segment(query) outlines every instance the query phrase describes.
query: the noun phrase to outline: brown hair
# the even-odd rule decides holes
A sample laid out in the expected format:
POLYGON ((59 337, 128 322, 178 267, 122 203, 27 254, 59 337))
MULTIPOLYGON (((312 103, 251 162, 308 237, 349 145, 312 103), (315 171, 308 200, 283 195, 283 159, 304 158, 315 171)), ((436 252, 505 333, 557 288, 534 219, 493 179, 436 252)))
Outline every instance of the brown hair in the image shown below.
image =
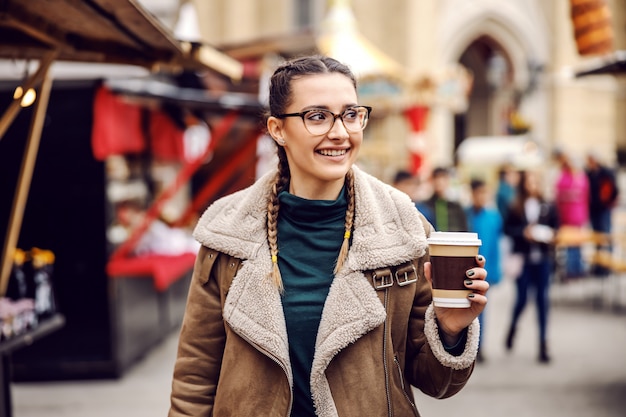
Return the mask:
MULTIPOLYGON (((355 89, 357 88, 356 78, 347 66, 332 58, 319 55, 296 58, 279 66, 271 77, 269 89, 269 111, 266 117, 282 114, 292 101, 292 80, 309 75, 329 73, 341 73, 350 79, 355 89)), ((278 266, 277 222, 280 203, 278 197, 279 193, 284 190, 290 180, 290 172, 286 153, 283 147, 278 146, 277 152, 278 160, 278 169, 272 185, 270 199, 268 204, 267 225, 267 234, 273 265, 271 276, 273 282, 282 293, 284 287, 278 266)), ((341 269, 347 257, 354 216, 355 201, 354 192, 354 177, 351 169, 346 176, 346 182, 348 197, 348 207, 346 211, 344 236, 343 241, 334 271, 335 274, 341 269)))
MULTIPOLYGON (((527 189, 526 184, 530 177, 535 176, 537 180, 537 174, 534 172, 526 170, 519 171, 520 175, 519 181, 516 188, 516 198, 512 201, 511 206, 511 210, 521 216, 524 212, 524 207, 525 203, 528 199, 532 197, 531 193, 527 189)), ((540 202, 544 202, 545 198, 540 189, 536 197, 540 202)))

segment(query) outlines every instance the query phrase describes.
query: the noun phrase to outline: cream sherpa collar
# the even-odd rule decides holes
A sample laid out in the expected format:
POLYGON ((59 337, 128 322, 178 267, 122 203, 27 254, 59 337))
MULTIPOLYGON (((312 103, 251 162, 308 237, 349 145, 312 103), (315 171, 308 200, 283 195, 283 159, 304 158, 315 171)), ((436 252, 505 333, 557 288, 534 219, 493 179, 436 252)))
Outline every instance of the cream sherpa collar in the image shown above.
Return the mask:
MULTIPOLYGON (((405 262, 423 255, 426 250, 425 232, 414 205, 406 195, 353 166, 355 177, 355 217, 353 239, 347 262, 349 268, 354 271, 371 269, 405 262)), ((218 200, 205 211, 194 232, 194 237, 201 243, 206 246, 245 260, 257 257, 261 248, 267 242, 266 219, 270 184, 276 172, 269 172, 248 188, 218 200)))

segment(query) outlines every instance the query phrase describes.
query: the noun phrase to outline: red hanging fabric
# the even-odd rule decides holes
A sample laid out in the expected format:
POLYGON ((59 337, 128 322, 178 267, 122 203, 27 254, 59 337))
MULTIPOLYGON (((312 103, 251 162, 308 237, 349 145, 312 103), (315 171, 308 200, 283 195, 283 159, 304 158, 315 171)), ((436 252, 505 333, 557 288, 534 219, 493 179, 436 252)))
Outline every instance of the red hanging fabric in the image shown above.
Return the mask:
POLYGON ((142 152, 145 148, 145 141, 141 126, 141 107, 127 103, 122 100, 105 87, 101 86, 97 90, 94 101, 94 105, 92 133, 92 145, 94 157, 98 160, 103 160, 112 155, 119 155, 142 152))
POLYGON ((424 154, 426 146, 424 137, 428 120, 429 108, 421 105, 416 105, 408 108, 404 112, 410 127, 410 134, 408 140, 408 148, 410 155, 410 171, 414 174, 418 174, 424 163, 424 154))
POLYGON ((155 158, 170 161, 184 161, 184 144, 183 139, 184 131, 176 126, 171 117, 161 110, 151 112, 150 120, 150 144, 152 153, 155 158))

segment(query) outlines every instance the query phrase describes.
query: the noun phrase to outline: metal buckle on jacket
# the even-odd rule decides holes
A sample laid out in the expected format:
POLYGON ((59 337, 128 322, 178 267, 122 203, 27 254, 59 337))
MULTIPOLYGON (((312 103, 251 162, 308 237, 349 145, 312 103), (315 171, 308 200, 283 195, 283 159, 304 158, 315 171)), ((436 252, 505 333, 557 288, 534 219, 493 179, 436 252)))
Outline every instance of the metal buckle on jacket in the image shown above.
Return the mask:
POLYGON ((390 268, 384 268, 377 270, 373 271, 372 276, 373 285, 376 290, 379 290, 393 286, 393 278, 392 273, 390 268))
POLYGON ((418 278, 417 272, 413 262, 408 265, 403 267, 396 270, 395 274, 396 280, 399 286, 405 286, 417 282, 418 278), (412 273, 412 278, 410 277, 412 273))

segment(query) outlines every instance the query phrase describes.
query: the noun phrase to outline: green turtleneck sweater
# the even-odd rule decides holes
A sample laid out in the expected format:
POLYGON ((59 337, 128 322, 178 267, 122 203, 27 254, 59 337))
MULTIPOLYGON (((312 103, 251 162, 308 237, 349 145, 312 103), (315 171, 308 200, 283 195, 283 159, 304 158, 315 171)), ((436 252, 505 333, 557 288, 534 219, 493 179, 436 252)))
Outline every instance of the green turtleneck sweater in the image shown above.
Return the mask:
POLYGON ((315 343, 324 304, 334 276, 333 272, 343 239, 347 200, 343 189, 336 201, 320 200, 309 200, 297 197, 285 191, 279 194, 280 206, 278 221, 278 262, 285 290, 282 301, 286 323, 294 383, 294 401, 291 415, 301 417, 315 416, 310 387, 310 376, 315 347, 315 343))

